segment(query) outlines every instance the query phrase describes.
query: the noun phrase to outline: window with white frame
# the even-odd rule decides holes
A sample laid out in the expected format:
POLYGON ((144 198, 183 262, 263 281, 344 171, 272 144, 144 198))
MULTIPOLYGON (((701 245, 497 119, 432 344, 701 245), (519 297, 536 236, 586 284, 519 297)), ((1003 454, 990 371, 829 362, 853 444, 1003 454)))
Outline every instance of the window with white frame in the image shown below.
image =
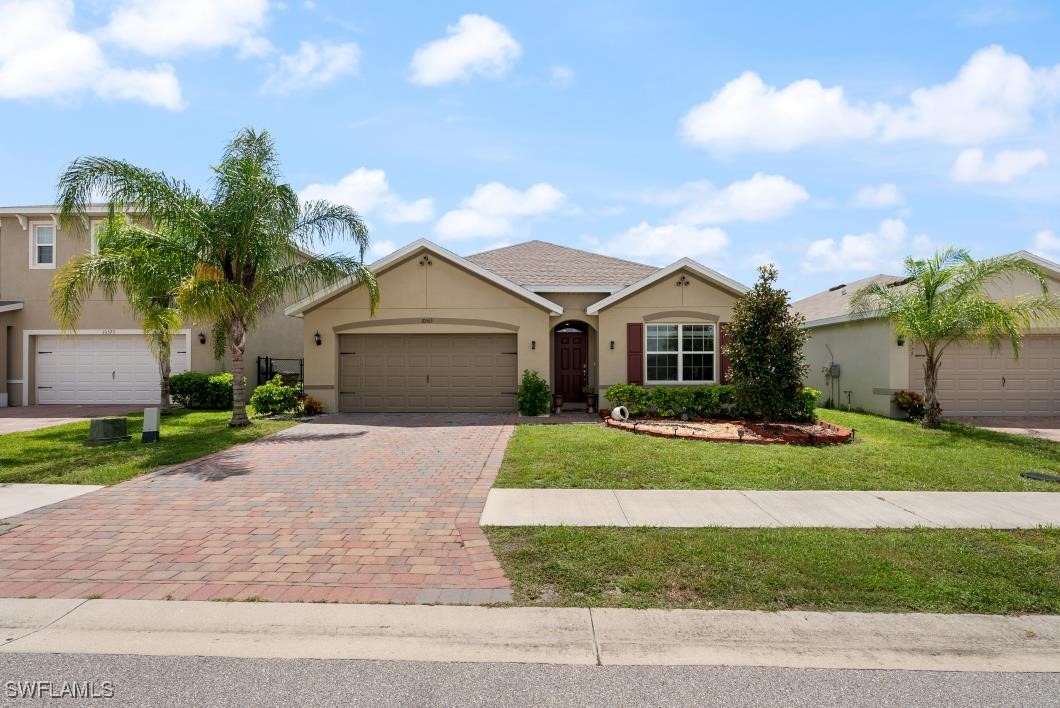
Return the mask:
POLYGON ((650 383, 684 382, 695 383, 709 383, 715 381, 715 324, 646 324, 646 380, 650 383))
POLYGON ((31 268, 54 268, 56 256, 55 252, 56 238, 56 229, 53 222, 31 224, 30 235, 31 246, 30 263, 31 268))

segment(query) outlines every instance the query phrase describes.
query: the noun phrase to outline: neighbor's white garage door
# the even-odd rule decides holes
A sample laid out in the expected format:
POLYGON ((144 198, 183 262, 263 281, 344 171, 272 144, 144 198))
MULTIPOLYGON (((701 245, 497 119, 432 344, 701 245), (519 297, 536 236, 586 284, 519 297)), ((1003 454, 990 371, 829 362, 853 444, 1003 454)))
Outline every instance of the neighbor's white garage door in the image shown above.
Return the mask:
MULTIPOLYGON (((953 345, 945 351, 938 384, 939 399, 945 415, 968 416, 1060 415, 1060 335, 1031 335, 1025 337, 1019 360, 1013 360, 1011 345, 1004 344, 998 352, 992 353, 987 345, 953 345)), ((911 382, 916 391, 923 391, 922 372, 923 359, 918 350, 912 359, 911 382)))
MULTIPOLYGON (((38 403, 114 403, 157 404, 159 399, 159 374, 157 364, 141 334, 109 334, 105 335, 76 335, 68 336, 38 335, 36 339, 36 390, 38 403)), ((171 357, 172 374, 189 370, 189 355, 186 336, 182 333, 176 336, 171 357)))

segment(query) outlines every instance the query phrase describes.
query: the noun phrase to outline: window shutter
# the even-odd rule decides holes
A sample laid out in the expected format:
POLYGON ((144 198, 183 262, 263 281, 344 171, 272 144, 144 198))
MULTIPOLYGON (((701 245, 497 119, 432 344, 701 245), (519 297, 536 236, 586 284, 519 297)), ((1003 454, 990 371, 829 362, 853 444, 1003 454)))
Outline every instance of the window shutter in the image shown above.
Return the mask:
POLYGON ((644 381, 644 323, 627 323, 627 383, 642 385, 644 381))
POLYGON ((724 351, 724 347, 728 345, 730 340, 728 323, 719 323, 719 336, 718 340, 719 346, 719 374, 718 382, 723 384, 728 383, 728 376, 730 364, 730 360, 728 356, 724 351))

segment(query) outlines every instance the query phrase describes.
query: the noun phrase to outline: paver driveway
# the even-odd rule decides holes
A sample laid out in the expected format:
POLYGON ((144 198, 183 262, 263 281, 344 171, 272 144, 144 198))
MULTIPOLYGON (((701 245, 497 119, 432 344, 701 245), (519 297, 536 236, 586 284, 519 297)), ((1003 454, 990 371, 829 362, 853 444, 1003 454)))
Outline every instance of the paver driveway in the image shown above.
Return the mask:
POLYGON ((510 598, 509 584, 477 523, 512 430, 506 415, 366 414, 326 417, 217 454, 15 517, 14 528, 0 536, 0 596, 210 599, 259 597, 268 600, 362 602, 495 602, 510 598))

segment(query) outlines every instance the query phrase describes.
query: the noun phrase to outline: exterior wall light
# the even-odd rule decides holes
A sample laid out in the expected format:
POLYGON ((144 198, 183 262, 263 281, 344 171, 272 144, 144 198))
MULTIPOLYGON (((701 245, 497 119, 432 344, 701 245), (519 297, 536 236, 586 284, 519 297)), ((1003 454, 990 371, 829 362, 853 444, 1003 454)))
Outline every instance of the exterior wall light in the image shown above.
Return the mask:
POLYGON ((609 348, 612 350, 614 350, 615 346, 615 341, 611 339, 609 348))
POLYGON ((897 338, 897 346, 901 347, 905 345, 905 340, 904 336, 899 335, 897 338))
POLYGON ((532 340, 531 343, 531 348, 532 350, 536 350, 536 340, 532 340))
POLYGON ((322 338, 319 332, 315 332, 313 336, 314 341, 316 345, 316 346, 320 346, 322 343, 322 338))
POLYGON ((204 332, 200 331, 198 334, 198 340, 200 344, 205 344, 206 342, 206 336, 204 332))

